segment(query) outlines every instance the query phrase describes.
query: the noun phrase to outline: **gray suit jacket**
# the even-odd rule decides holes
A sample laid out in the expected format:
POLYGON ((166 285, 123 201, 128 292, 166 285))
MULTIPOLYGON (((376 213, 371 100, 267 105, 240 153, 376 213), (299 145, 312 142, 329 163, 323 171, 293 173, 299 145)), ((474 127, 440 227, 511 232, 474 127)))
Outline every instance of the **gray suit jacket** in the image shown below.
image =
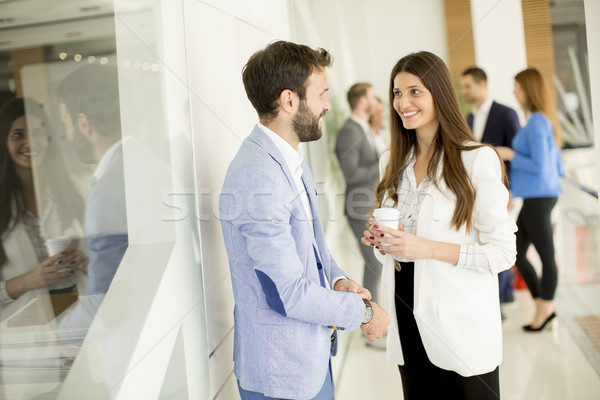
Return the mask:
POLYGON ((348 216, 355 219, 362 219, 375 208, 375 197, 374 192, 379 179, 379 157, 377 151, 369 142, 361 126, 352 119, 348 119, 338 133, 335 149, 346 183, 346 204, 345 211, 348 216))

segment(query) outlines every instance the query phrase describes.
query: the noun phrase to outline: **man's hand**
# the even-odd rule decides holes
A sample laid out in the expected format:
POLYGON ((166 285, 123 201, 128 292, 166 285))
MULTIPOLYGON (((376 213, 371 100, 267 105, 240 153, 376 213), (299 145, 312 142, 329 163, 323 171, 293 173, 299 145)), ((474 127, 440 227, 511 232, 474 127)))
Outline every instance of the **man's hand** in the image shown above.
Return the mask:
POLYGON ((339 291, 350 292, 359 294, 362 298, 367 300, 371 300, 371 295, 370 291, 363 287, 359 285, 354 281, 349 279, 339 279, 334 286, 334 291, 339 291))
POLYGON ((374 313, 373 318, 369 323, 361 325, 361 328, 365 336, 369 342, 373 342, 382 338, 382 337, 387 331, 391 320, 389 315, 378 305, 375 302, 371 301, 372 308, 374 313))

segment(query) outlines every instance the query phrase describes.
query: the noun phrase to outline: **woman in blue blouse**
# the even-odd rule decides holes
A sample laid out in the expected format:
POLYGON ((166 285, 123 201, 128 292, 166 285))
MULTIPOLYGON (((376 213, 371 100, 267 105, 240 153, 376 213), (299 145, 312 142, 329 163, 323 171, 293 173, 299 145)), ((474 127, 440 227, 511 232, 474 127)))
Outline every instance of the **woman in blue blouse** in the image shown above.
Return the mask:
POLYGON ((560 178, 564 173, 559 145, 561 144, 560 129, 555 112, 552 108, 542 76, 538 70, 530 68, 515 75, 514 95, 529 118, 525 126, 517 133, 512 142, 512 148, 499 148, 502 158, 511 162, 511 188, 513 196, 524 198, 523 205, 517 221, 517 256, 516 265, 528 287, 535 302, 536 312, 531 324, 525 325, 523 329, 530 332, 542 331, 555 316, 553 300, 558 280, 558 273, 556 264, 551 221, 551 212, 557 201, 558 196, 562 193, 560 178), (525 257, 530 244, 534 245, 542 261, 542 273, 540 278, 531 263, 525 257))

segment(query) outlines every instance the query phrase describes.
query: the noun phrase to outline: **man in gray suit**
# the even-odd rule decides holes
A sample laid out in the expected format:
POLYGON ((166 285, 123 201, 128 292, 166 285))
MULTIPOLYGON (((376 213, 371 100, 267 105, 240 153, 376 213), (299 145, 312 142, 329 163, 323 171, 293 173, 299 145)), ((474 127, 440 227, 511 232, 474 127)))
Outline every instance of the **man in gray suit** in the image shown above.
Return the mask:
POLYGON ((377 101, 371 85, 367 83, 356 83, 348 90, 347 97, 351 110, 351 115, 340 130, 337 137, 335 151, 343 172, 346 183, 345 202, 345 213, 356 238, 365 263, 363 279, 363 286, 371 292, 373 299, 377 298, 382 266, 373 253, 373 249, 361 244, 360 240, 363 236, 369 214, 375 207, 375 188, 379 180, 379 173, 378 168, 379 158, 374 139, 369 123, 369 119, 375 112, 377 108, 377 101))

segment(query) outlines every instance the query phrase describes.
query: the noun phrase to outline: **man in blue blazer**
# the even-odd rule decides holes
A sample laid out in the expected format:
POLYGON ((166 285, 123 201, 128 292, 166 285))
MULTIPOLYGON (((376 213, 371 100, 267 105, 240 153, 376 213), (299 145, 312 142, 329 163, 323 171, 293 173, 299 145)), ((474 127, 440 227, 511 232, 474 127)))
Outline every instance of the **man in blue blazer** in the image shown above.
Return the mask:
POLYGON ((387 330, 390 318, 375 302, 369 302, 370 293, 346 276, 331 257, 325 242, 310 168, 299 149, 299 143, 320 139, 322 119, 331 106, 326 93, 328 89, 325 68, 331 64, 330 54, 323 50, 278 40, 251 56, 243 71, 243 80, 247 95, 257 112, 260 122, 245 140, 229 167, 222 190, 219 209, 224 239, 229 259, 235 304, 234 369, 242 399, 333 399, 330 357, 334 349, 336 329, 352 330, 360 326, 369 340, 379 339, 387 330))
MULTIPOLYGON (((494 146, 511 147, 512 139, 520 128, 518 116, 515 110, 511 108, 496 102, 487 93, 487 75, 481 68, 471 67, 463 71, 460 82, 463 99, 473 107, 467 117, 467 122, 477 140, 494 146)), ((512 279, 509 269, 499 273, 499 286, 501 302, 513 301, 513 294, 512 279)), ((509 179, 510 162, 505 162, 506 172, 509 179)))

